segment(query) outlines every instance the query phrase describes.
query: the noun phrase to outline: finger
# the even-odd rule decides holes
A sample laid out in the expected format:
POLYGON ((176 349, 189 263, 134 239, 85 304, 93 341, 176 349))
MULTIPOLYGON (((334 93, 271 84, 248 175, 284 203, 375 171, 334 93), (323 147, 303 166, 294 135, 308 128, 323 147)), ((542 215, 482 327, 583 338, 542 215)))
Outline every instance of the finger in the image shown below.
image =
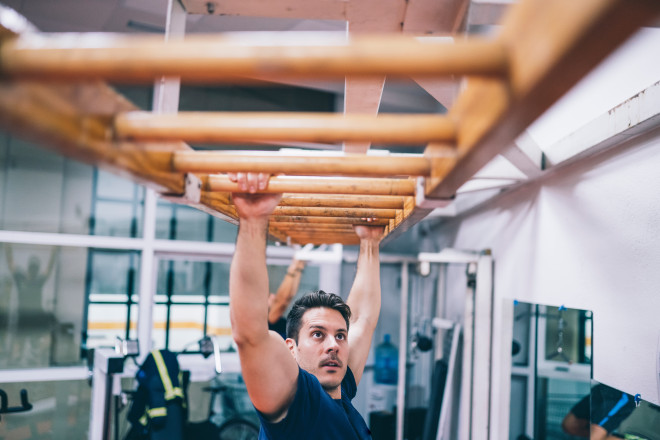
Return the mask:
POLYGON ((240 172, 236 174, 237 178, 237 182, 239 187, 241 191, 247 191, 248 187, 247 188, 246 173, 245 173, 240 172))
POLYGON ((269 181, 270 175, 265 173, 259 173, 258 176, 258 186, 259 190, 264 190, 267 188, 269 181))
POLYGON ((227 175, 230 181, 236 183, 238 178, 237 175, 237 173, 233 172, 228 172, 227 175))
POLYGON ((258 185, 258 174, 254 173, 247 173, 247 189, 250 193, 254 193, 257 191, 258 185))

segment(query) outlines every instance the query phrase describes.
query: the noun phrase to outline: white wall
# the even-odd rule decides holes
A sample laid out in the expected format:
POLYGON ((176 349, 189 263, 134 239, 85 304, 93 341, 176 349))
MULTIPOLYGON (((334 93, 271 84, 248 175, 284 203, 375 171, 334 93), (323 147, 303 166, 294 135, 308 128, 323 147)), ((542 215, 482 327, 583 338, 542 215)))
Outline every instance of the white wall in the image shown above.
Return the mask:
POLYGON ((445 239, 447 235, 455 236, 453 247, 473 249, 491 248, 495 259, 495 300, 506 298, 594 311, 594 378, 632 394, 640 393, 643 399, 658 404, 657 353, 660 330, 660 193, 660 135, 573 167, 505 195, 470 215, 435 227, 435 240, 445 239))
MULTIPOLYGON (((660 326, 660 129, 653 132, 601 155, 547 173, 541 179, 497 198, 471 213, 433 226, 434 242, 465 249, 492 249, 495 262, 495 300, 512 299, 594 311, 594 378, 657 404, 660 400, 660 379, 657 372, 660 326)), ((655 55, 660 44, 660 29, 644 29, 580 83, 532 126, 528 132, 552 158, 552 145, 597 117, 660 80, 660 58, 655 55)), ((455 285, 447 291, 457 293, 460 276, 450 273, 447 282, 455 285)), ((461 314, 462 298, 455 297, 453 315, 461 314)))

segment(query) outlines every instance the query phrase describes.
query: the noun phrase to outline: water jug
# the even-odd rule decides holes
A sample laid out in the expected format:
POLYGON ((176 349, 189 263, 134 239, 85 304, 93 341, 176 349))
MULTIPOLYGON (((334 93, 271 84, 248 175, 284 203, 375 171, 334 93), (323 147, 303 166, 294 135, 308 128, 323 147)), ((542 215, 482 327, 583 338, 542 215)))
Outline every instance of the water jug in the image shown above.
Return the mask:
POLYGON ((398 348, 390 342, 390 335, 385 333, 383 342, 376 347, 375 355, 376 357, 374 373, 374 379, 375 383, 384 384, 396 384, 398 376, 398 348))

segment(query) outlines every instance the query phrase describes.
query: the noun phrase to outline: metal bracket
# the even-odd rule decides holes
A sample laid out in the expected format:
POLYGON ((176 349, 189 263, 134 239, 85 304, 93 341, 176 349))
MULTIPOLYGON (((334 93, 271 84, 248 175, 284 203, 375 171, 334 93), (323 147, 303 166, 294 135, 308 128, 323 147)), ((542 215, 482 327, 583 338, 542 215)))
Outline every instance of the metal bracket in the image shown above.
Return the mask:
POLYGON ((418 208, 427 209, 444 208, 454 201, 455 195, 450 198, 429 198, 425 195, 424 182, 425 182, 424 178, 418 178, 416 181, 416 188, 415 203, 418 208))
POLYGON ((172 203, 183 204, 195 204, 200 203, 201 197, 201 186, 202 188, 201 180, 195 175, 191 173, 186 173, 184 176, 184 193, 180 195, 178 194, 159 194, 163 199, 172 203))

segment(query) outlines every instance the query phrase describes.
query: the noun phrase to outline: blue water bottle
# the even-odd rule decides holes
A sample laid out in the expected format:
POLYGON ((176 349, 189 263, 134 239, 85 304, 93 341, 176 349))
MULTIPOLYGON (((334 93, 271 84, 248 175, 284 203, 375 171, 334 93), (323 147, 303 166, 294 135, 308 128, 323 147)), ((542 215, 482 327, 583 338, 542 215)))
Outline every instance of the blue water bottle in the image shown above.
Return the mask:
POLYGON ((384 384, 396 384, 398 377, 398 348, 390 342, 390 334, 384 334, 384 341, 376 347, 375 355, 376 357, 374 373, 374 379, 375 383, 384 384))

